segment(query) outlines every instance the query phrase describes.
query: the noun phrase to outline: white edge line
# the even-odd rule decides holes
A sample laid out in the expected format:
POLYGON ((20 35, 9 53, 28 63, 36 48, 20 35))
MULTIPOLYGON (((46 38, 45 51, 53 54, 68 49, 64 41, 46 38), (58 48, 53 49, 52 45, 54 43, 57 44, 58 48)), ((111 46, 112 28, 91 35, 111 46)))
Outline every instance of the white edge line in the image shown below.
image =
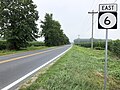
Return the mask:
POLYGON ((19 79, 10 84, 2 89, 0 90, 7 90, 11 88, 25 79, 39 70, 45 66, 52 62, 58 58, 63 55, 72 48, 72 44, 70 48, 69 48, 65 51, 57 56, 46 63, 32 71, 19 79))

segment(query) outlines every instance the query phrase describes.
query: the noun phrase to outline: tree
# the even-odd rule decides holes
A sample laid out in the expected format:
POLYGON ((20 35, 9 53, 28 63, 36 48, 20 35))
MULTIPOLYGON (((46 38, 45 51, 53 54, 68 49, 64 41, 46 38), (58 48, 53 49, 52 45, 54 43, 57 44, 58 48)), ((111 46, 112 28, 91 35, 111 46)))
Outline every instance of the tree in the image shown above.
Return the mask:
POLYGON ((45 20, 40 22, 42 23, 41 27, 42 29, 41 36, 44 36, 45 38, 45 45, 48 46, 57 46, 67 44, 69 43, 69 41, 68 37, 64 34, 62 28, 61 30, 61 26, 59 22, 54 20, 53 19, 53 15, 51 14, 46 14, 45 16, 45 20))
POLYGON ((39 33, 36 22, 37 21, 39 17, 38 18, 38 13, 36 9, 36 5, 34 5, 32 0, 0 0, 0 37, 2 37, 7 40, 7 45, 8 49, 20 49, 21 47, 25 47, 27 45, 28 41, 32 41, 36 39, 38 36, 38 31, 39 33))

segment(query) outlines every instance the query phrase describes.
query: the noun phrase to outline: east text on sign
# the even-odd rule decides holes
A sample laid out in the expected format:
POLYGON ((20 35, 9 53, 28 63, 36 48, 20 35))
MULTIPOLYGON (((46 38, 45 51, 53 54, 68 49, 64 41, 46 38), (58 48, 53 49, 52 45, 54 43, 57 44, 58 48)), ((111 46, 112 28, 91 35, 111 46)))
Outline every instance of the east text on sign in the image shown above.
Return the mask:
POLYGON ((117 4, 100 4, 99 7, 99 12, 110 12, 108 11, 112 12, 116 12, 117 10, 117 4))

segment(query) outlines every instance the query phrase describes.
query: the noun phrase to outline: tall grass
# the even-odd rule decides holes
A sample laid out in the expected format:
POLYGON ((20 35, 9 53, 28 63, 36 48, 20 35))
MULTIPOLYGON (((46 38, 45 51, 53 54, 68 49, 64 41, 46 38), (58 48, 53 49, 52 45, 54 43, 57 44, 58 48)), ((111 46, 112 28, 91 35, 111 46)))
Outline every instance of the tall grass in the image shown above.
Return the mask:
POLYGON ((32 47, 23 48, 25 49, 15 50, 0 50, 0 56, 12 54, 21 53, 29 51, 38 50, 44 49, 49 47, 43 46, 36 47, 34 46, 30 46, 32 47))
MULTIPOLYGON (((34 41, 32 42, 28 42, 27 48, 28 47, 35 46, 33 47, 45 46, 44 42, 34 41)), ((7 49, 7 42, 4 40, 0 40, 0 50, 4 50, 7 49)))
MULTIPOLYGON (((108 44, 108 50, 115 54, 116 56, 120 58, 120 40, 112 40, 114 41, 109 41, 108 44)), ((105 46, 105 42, 104 41, 100 42, 102 41, 98 41, 94 42, 94 49, 100 50, 104 50, 105 46)), ((77 45, 84 47, 90 48, 91 47, 91 43, 89 42, 80 42, 82 43, 77 43, 77 45)))
POLYGON ((22 52, 34 50, 38 50, 43 49, 48 47, 44 46, 44 42, 40 42, 36 41, 32 42, 29 42, 27 47, 23 48, 22 48, 19 50, 7 50, 6 45, 7 47, 7 42, 5 41, 0 41, 0 56, 3 55, 12 54, 22 52))
MULTIPOLYGON (((103 86, 104 74, 103 76, 104 70, 104 51, 102 50, 92 50, 87 48, 77 47, 79 46, 74 46, 67 54, 60 59, 48 70, 44 74, 39 76, 37 80, 30 86, 19 90, 103 90, 103 86)), ((109 66, 108 64, 109 72, 108 77, 107 90, 120 90, 120 78, 119 74, 120 70, 120 60, 116 60, 116 58, 110 57, 109 58, 109 66)), ((110 52, 109 54, 111 54, 110 52)))

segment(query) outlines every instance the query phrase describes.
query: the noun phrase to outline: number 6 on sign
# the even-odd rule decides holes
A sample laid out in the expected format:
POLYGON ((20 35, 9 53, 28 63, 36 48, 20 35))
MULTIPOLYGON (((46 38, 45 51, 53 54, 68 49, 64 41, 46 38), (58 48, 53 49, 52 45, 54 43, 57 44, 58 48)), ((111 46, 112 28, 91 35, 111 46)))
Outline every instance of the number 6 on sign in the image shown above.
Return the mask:
POLYGON ((107 16, 104 21, 105 24, 108 25, 112 22, 108 19, 108 16, 107 16))

